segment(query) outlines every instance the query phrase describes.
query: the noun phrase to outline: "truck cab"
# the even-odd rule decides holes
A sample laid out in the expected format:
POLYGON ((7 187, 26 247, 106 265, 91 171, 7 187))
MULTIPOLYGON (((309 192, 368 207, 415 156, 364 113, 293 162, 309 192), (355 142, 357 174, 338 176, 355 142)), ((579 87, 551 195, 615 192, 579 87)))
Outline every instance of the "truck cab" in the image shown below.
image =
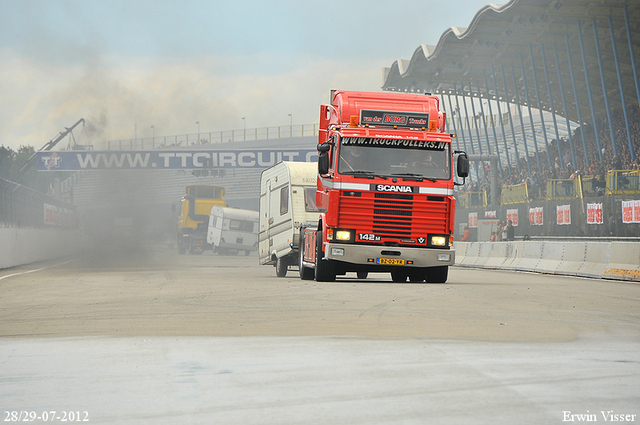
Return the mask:
POLYGON ((207 248, 206 239, 210 212, 213 206, 220 206, 225 207, 226 203, 223 198, 226 192, 224 187, 214 185, 197 184, 185 186, 185 193, 181 200, 178 221, 177 245, 179 254, 184 254, 188 251, 191 254, 200 254, 207 248))
POLYGON ((408 94, 337 91, 332 94, 332 104, 320 106, 319 154, 316 202, 322 212, 316 226, 304 230, 304 253, 301 260, 301 276, 310 274, 306 269, 313 269, 317 281, 334 280, 336 275, 354 272, 362 279, 372 272, 389 272, 394 282, 413 281, 446 282, 449 268, 455 261, 453 242, 455 209, 454 184, 461 184, 454 181, 454 153, 457 160, 457 176, 464 179, 468 174, 468 160, 465 152, 453 152, 451 134, 444 132, 446 114, 440 110, 437 96, 408 94))

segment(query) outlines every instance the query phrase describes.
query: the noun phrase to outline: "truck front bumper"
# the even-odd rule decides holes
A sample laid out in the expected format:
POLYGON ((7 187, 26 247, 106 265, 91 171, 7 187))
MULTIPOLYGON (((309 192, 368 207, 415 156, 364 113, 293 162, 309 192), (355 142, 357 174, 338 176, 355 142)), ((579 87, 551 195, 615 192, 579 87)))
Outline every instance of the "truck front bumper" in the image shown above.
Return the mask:
POLYGON ((455 264, 455 250, 451 249, 443 249, 403 247, 378 246, 335 243, 326 243, 325 258, 353 264, 389 267, 384 265, 380 264, 380 259, 393 259, 404 260, 405 267, 428 267, 447 266, 455 264))

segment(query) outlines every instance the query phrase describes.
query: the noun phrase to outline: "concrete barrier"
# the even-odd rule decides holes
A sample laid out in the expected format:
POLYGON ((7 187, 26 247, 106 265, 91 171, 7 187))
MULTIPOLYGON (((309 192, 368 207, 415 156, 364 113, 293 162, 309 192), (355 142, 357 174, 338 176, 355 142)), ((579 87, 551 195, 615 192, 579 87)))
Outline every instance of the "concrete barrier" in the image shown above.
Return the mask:
POLYGON ((573 242, 551 241, 515 241, 511 242, 454 242, 454 249, 464 254, 456 258, 456 265, 467 267, 474 267, 546 273, 608 279, 635 281, 640 282, 640 243, 634 242, 573 242))
POLYGON ((628 280, 640 280, 640 243, 618 242, 612 242, 610 248, 610 259, 606 269, 603 271, 603 275, 608 278, 618 278, 621 276, 632 279, 628 280), (635 267, 629 266, 635 264, 635 267))
POLYGON ((482 244, 481 249, 483 253, 486 253, 487 257, 484 263, 484 267, 497 268, 502 267, 507 259, 508 251, 509 244, 505 243, 495 243, 491 244, 482 244))
POLYGON ((566 246, 564 242, 542 242, 541 252, 539 261, 536 265, 537 269, 547 270, 552 273, 556 273, 563 262, 565 248, 566 246))
MULTIPOLYGON (((610 243, 588 242, 585 245, 585 260, 578 269, 578 271, 582 276, 595 277, 602 277, 603 272, 607 268, 610 261, 610 243)), ((637 263, 633 266, 637 268, 637 263)))
POLYGON ((570 247, 564 249, 562 258, 562 262, 558 267, 556 271, 560 274, 566 274, 568 275, 575 274, 580 268, 586 260, 586 252, 587 250, 586 243, 580 242, 572 242, 570 247))
POLYGON ((0 228, 0 269, 41 261, 45 261, 72 255, 81 251, 83 246, 81 233, 74 230, 52 229, 32 229, 10 228, 0 228))

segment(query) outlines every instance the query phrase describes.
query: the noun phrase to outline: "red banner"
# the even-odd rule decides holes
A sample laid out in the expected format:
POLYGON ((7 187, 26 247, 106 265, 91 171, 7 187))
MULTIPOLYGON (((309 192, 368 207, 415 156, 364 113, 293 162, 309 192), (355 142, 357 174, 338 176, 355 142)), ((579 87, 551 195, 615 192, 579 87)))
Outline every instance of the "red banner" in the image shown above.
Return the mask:
POLYGON ((640 223, 640 200, 634 200, 630 201, 622 201, 622 219, 623 223, 627 224, 636 223, 640 223))
POLYGON ((507 215, 507 220, 511 220, 514 227, 517 227, 518 225, 518 210, 516 209, 507 209, 506 213, 507 215))
POLYGON ((473 212, 475 213, 469 213, 469 227, 472 228, 477 228, 478 224, 478 221, 477 212, 473 212))
POLYGON ((530 225, 543 225, 543 207, 536 207, 534 208, 530 208, 529 211, 529 217, 530 225))
POLYGON ((571 214, 570 205, 558 205, 557 208, 557 224, 560 225, 570 225, 571 223, 571 214))
POLYGON ((587 203, 587 224, 603 224, 603 203, 587 203))

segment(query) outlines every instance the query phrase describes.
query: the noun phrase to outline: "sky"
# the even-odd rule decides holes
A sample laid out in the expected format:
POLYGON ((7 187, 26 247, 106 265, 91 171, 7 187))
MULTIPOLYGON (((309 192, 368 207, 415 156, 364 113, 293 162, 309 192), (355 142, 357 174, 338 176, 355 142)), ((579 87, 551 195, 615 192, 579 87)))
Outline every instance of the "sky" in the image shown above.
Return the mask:
MULTIPOLYGON (((328 103, 331 89, 381 91, 383 69, 399 59, 409 59, 421 44, 435 45, 445 30, 452 26, 467 27, 487 0, 327 0, 323 1, 175 0, 0 0, 0 144, 16 150, 21 146, 32 146, 38 149, 83 117, 87 123, 73 131, 79 144, 91 143, 99 148, 107 140, 131 139, 135 137, 167 136, 202 132, 318 123, 319 104, 328 103)), ((68 146, 67 138, 59 146, 68 146)))

